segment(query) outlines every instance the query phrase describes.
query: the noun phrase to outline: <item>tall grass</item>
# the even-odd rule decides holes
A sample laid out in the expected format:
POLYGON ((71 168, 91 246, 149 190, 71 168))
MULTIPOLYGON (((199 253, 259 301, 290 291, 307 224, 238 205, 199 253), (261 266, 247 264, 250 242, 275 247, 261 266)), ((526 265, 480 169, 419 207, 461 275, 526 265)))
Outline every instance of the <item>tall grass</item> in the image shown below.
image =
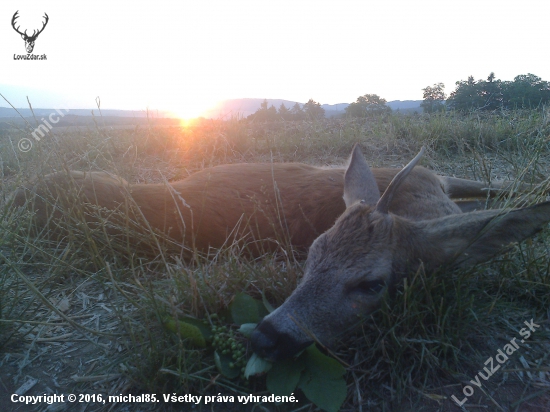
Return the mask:
MULTIPOLYGON (((35 144, 29 153, 18 152, 17 144, 24 132, 13 133, 0 142, 1 187, 0 222, 0 350, 14 352, 20 343, 56 333, 56 323, 63 322, 65 330, 98 344, 98 365, 92 375, 121 374, 116 384, 102 381, 90 390, 171 393, 246 393, 266 390, 262 379, 228 381, 217 373, 211 351, 194 348, 162 327, 165 317, 193 316, 215 325, 212 314, 223 314, 235 294, 245 291, 278 307, 293 290, 301 277, 303 262, 288 249, 286 255, 267 255, 252 260, 233 246, 207 255, 193 252, 189 260, 171 251, 169 240, 140 223, 120 220, 123 236, 114 240, 104 229, 104 223, 94 227, 87 226, 83 212, 97 215, 100 223, 105 211, 87 209, 74 198, 72 214, 65 216, 63 236, 34 230, 32 216, 28 211, 11 207, 9 195, 20 185, 54 171, 83 170, 105 170, 133 182, 160 182, 182 179, 199 170, 224 163, 255 162, 304 162, 317 165, 343 164, 356 141, 362 145, 371 165, 401 167, 424 145, 429 149, 424 164, 444 174, 491 180, 505 178, 542 183, 531 202, 544 200, 549 184, 550 123, 548 111, 499 113, 491 115, 394 115, 366 120, 335 119, 297 123, 251 124, 237 119, 230 121, 202 120, 184 127, 154 127, 112 131, 100 129, 51 134, 35 144), (142 255, 129 239, 138 236, 151 252, 142 255), (78 316, 88 314, 102 320, 93 325, 79 320, 78 316), (62 306, 63 298, 72 302, 69 311, 62 306), (99 314, 102 307, 109 309, 108 315, 99 314)), ((516 332, 524 320, 535 319, 548 322, 550 298, 549 230, 487 264, 470 270, 428 275, 420 271, 404 281, 403 285, 353 336, 343 336, 334 351, 349 364, 347 410, 448 410, 453 406, 448 396, 461 393, 460 382, 473 378, 488 357, 516 332)), ((522 355, 543 373, 549 363, 544 341, 550 337, 548 324, 532 338, 532 345, 522 355)), ((497 393, 498 377, 488 385, 497 393)), ((23 379, 24 365, 14 380, 23 379)))

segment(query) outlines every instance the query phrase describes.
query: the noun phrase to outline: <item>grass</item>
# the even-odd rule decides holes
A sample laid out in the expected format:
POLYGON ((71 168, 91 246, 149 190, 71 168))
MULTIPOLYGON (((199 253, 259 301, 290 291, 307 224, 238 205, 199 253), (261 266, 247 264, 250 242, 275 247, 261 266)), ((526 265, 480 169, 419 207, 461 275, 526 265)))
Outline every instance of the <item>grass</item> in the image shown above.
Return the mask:
MULTIPOLYGON (((65 234, 61 239, 46 231, 34 232, 30 213, 10 207, 9 194, 23 183, 57 170, 106 170, 132 182, 161 182, 181 179, 201 169, 225 163, 254 162, 303 162, 318 165, 343 164, 355 142, 360 142, 371 166, 399 166, 408 162, 423 145, 429 150, 422 163, 442 174, 481 179, 517 179, 549 186, 550 111, 531 111, 476 115, 395 115, 366 121, 339 119, 297 123, 251 124, 240 121, 202 120, 185 127, 161 126, 112 131, 84 130, 48 135, 25 154, 16 148, 25 131, 12 133, 0 141, 1 188, 0 219, 0 319, 1 383, 17 389, 28 377, 45 370, 66 388, 78 385, 78 391, 92 393, 240 394, 265 392, 265 378, 229 380, 217 374, 211 350, 191 348, 185 340, 162 328, 163 318, 192 316, 217 325, 211 314, 223 315, 235 294, 244 291, 277 307, 293 291, 302 274, 303 261, 291 252, 251 259, 232 246, 207 256, 195 254, 189 260, 171 252, 169 241, 136 221, 119 220, 126 235, 114 240, 102 224, 92 227, 84 224, 83 206, 73 197, 74 209, 64 218, 65 234), (74 350, 74 362, 62 369, 42 359, 58 350, 58 363, 74 350), (152 252, 141 255, 129 239, 137 235, 152 252)), ((462 389, 483 367, 485 361, 514 336, 532 318, 542 326, 504 367, 509 371, 498 371, 467 403, 499 410, 543 410, 550 396, 550 313, 550 234, 548 230, 488 263, 469 270, 424 274, 422 270, 406 279, 402 287, 351 336, 343 336, 334 353, 348 364, 348 396, 342 410, 413 411, 459 410, 449 398, 453 395, 462 400, 462 389)), ((543 201, 542 189, 529 202, 543 201)), ((105 211, 89 209, 85 212, 104 216, 105 211)), ((308 403, 302 396, 297 410, 308 403)))

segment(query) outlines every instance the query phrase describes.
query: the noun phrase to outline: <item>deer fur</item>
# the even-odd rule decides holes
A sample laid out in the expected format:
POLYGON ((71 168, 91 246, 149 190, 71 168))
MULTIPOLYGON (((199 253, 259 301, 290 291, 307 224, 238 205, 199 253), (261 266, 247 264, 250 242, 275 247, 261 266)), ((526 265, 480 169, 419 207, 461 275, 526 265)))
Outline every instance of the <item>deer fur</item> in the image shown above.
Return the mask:
POLYGON ((438 178, 424 169, 414 167, 419 160, 420 154, 389 183, 385 174, 383 185, 376 169, 371 170, 359 149, 355 146, 344 180, 344 196, 346 209, 333 226, 314 241, 309 250, 304 275, 296 290, 281 306, 263 319, 251 336, 252 347, 260 356, 273 360, 291 357, 315 340, 329 346, 335 337, 350 329, 379 305, 385 290, 395 288, 406 275, 419 269, 422 264, 427 272, 432 272, 442 266, 451 268, 471 266, 487 260, 506 249, 512 242, 519 242, 534 234, 550 221, 550 202, 515 210, 489 210, 464 213, 445 195, 441 186, 457 184, 456 192, 467 193, 472 187, 460 186, 460 182, 438 178))
MULTIPOLYGON (((316 339, 326 345, 377 307, 385 290, 394 288, 404 276, 423 265, 428 272, 442 267, 466 267, 489 259, 512 243, 521 241, 537 232, 550 220, 550 202, 515 210, 485 210, 464 213, 453 199, 457 197, 485 197, 510 186, 508 182, 496 183, 492 189, 483 183, 437 175, 417 165, 419 156, 403 169, 370 169, 359 148, 355 146, 348 168, 320 168, 303 164, 239 164, 218 166, 196 173, 181 181, 161 184, 130 184, 123 179, 103 172, 56 172, 16 191, 12 205, 30 208, 34 213, 36 230, 64 231, 71 228, 71 223, 63 220, 75 214, 87 222, 90 228, 97 228, 114 237, 121 235, 121 225, 149 229, 172 239, 179 248, 202 251, 235 243, 244 246, 253 255, 278 249, 282 241, 304 251, 309 248, 304 277, 298 287, 285 303, 265 318, 251 336, 252 346, 257 353, 269 359, 282 359, 292 356, 316 339)), ((521 190, 532 189, 526 184, 521 190)))
MULTIPOLYGON (((53 173, 17 191, 14 197, 14 205, 31 207, 35 213, 36 227, 59 231, 58 221, 69 211, 82 208, 87 204, 96 205, 95 210, 79 211, 90 225, 107 220, 115 221, 120 225, 125 225, 125 217, 141 226, 165 234, 179 245, 191 250, 206 251, 236 242, 245 245, 252 255, 275 250, 286 241, 299 250, 306 251, 316 238, 330 228, 346 208, 342 195, 344 191, 344 168, 321 168, 299 163, 265 164, 236 164, 213 167, 194 174, 183 180, 167 184, 129 184, 122 178, 103 172, 88 172, 74 171, 53 173)), ((485 183, 439 176, 417 165, 396 194, 390 205, 390 211, 397 215, 418 220, 460 213, 460 208, 448 198, 456 193, 463 197, 486 197, 488 192, 485 183)), ((380 168, 372 171, 379 190, 384 191, 400 169, 380 168)), ((108 234, 115 235, 120 233, 115 224, 104 226, 108 234)), ((507 183, 496 184, 497 189, 504 187, 507 183)))

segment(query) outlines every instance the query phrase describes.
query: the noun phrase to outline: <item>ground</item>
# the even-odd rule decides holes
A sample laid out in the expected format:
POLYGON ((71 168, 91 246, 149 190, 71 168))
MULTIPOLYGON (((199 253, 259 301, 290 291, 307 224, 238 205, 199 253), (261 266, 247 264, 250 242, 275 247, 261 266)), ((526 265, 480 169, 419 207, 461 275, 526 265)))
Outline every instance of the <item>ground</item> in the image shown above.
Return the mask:
MULTIPOLYGON (((161 328, 164 314, 203 316, 207 313, 221 313, 238 291, 244 290, 259 298, 263 291, 274 305, 280 304, 296 285, 304 261, 274 256, 258 262, 232 255, 191 263, 172 258, 139 256, 131 247, 110 249, 96 237, 88 239, 84 233, 58 244, 42 236, 30 236, 25 212, 8 210, 1 213, 3 234, 0 244, 0 410, 10 411, 113 410, 286 410, 273 405, 212 404, 193 407, 189 404, 73 403, 24 405, 10 402, 13 393, 36 396, 47 394, 108 395, 172 394, 225 395, 251 392, 265 394, 265 379, 257 378, 247 390, 242 381, 231 381, 218 374, 209 351, 189 350, 161 328)), ((335 353, 349 364, 346 380, 349 394, 341 410, 406 411, 550 411, 550 287, 548 234, 487 265, 467 273, 449 274, 448 279, 430 286, 413 286, 412 296, 398 295, 391 310, 384 310, 365 323, 358 334, 344 338, 335 353), (485 383, 459 408, 450 398, 464 399, 463 389, 485 366, 485 361, 517 335, 524 322, 533 318, 541 327, 485 383)), ((344 163, 353 143, 360 141, 371 165, 401 167, 425 144, 429 150, 423 164, 443 174, 476 179, 515 179, 544 181, 547 176, 549 134, 547 116, 536 119, 526 116, 524 129, 505 124, 505 119, 433 119, 403 117, 367 122, 335 120, 322 123, 252 125, 236 123, 205 123, 195 129, 162 129, 89 133, 46 139, 28 154, 15 153, 7 146, 0 151, 8 161, 3 164, 2 192, 8 194, 23 182, 56 169, 108 170, 134 182, 159 182, 180 179, 200 169, 224 163, 263 161, 299 161, 324 166, 344 163), (452 134, 448 141, 436 137, 452 134)), ((289 410, 316 410, 300 393, 298 408, 289 410)), ((9 205, 9 198, 4 195, 2 206, 9 205)))

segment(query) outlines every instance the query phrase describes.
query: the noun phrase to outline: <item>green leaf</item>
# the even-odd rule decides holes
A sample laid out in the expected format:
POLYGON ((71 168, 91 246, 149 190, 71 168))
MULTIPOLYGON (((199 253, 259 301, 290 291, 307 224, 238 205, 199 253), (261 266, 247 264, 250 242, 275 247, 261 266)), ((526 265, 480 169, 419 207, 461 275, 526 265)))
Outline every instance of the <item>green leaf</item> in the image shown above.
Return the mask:
POLYGON ((181 319, 183 322, 188 323, 197 327, 201 332, 205 339, 209 340, 211 339, 213 334, 212 333, 210 324, 204 324, 203 321, 189 316, 183 316, 181 319))
POLYGON ((288 359, 283 361, 275 362, 267 375, 267 389, 273 394, 277 396, 290 396, 295 390, 303 370, 305 369, 305 365, 304 358, 303 357, 296 359, 288 359))
POLYGON ((271 362, 267 361, 260 357, 255 353, 253 353, 246 366, 244 375, 247 379, 252 376, 259 374, 268 372, 272 368, 273 364, 271 362))
POLYGON ((251 335, 257 325, 257 323, 245 323, 240 326, 239 331, 242 335, 248 338, 250 338, 251 335))
POLYGON ((313 344, 304 353, 306 368, 301 377, 298 386, 304 393, 306 397, 319 407, 329 412, 337 412, 345 400, 347 395, 347 386, 343 376, 345 369, 341 364, 334 359, 322 354, 313 344))
POLYGON ((334 378, 342 377, 346 370, 337 360, 331 357, 327 356, 320 352, 318 348, 313 344, 306 349, 304 353, 306 368, 314 374, 322 375, 327 377, 334 378))
POLYGON ((234 297, 233 301, 230 306, 232 316, 233 320, 236 324, 240 325, 248 323, 258 323, 261 319, 258 305, 258 301, 248 295, 244 293, 239 293, 234 297))
POLYGON ((298 387, 303 391, 307 398, 320 408, 328 412, 337 412, 345 400, 347 395, 347 386, 345 381, 342 377, 333 379, 314 374, 306 370, 302 375, 298 387))
POLYGON ((240 375, 240 368, 235 367, 231 368, 230 365, 233 361, 232 357, 228 355, 219 354, 218 351, 215 351, 214 356, 216 366, 219 372, 226 377, 230 379, 234 379, 240 375))
POLYGON ((204 348, 206 345, 206 341, 204 336, 198 327, 186 322, 167 317, 163 323, 164 327, 169 331, 178 335, 183 339, 187 339, 193 346, 200 348, 204 348))

